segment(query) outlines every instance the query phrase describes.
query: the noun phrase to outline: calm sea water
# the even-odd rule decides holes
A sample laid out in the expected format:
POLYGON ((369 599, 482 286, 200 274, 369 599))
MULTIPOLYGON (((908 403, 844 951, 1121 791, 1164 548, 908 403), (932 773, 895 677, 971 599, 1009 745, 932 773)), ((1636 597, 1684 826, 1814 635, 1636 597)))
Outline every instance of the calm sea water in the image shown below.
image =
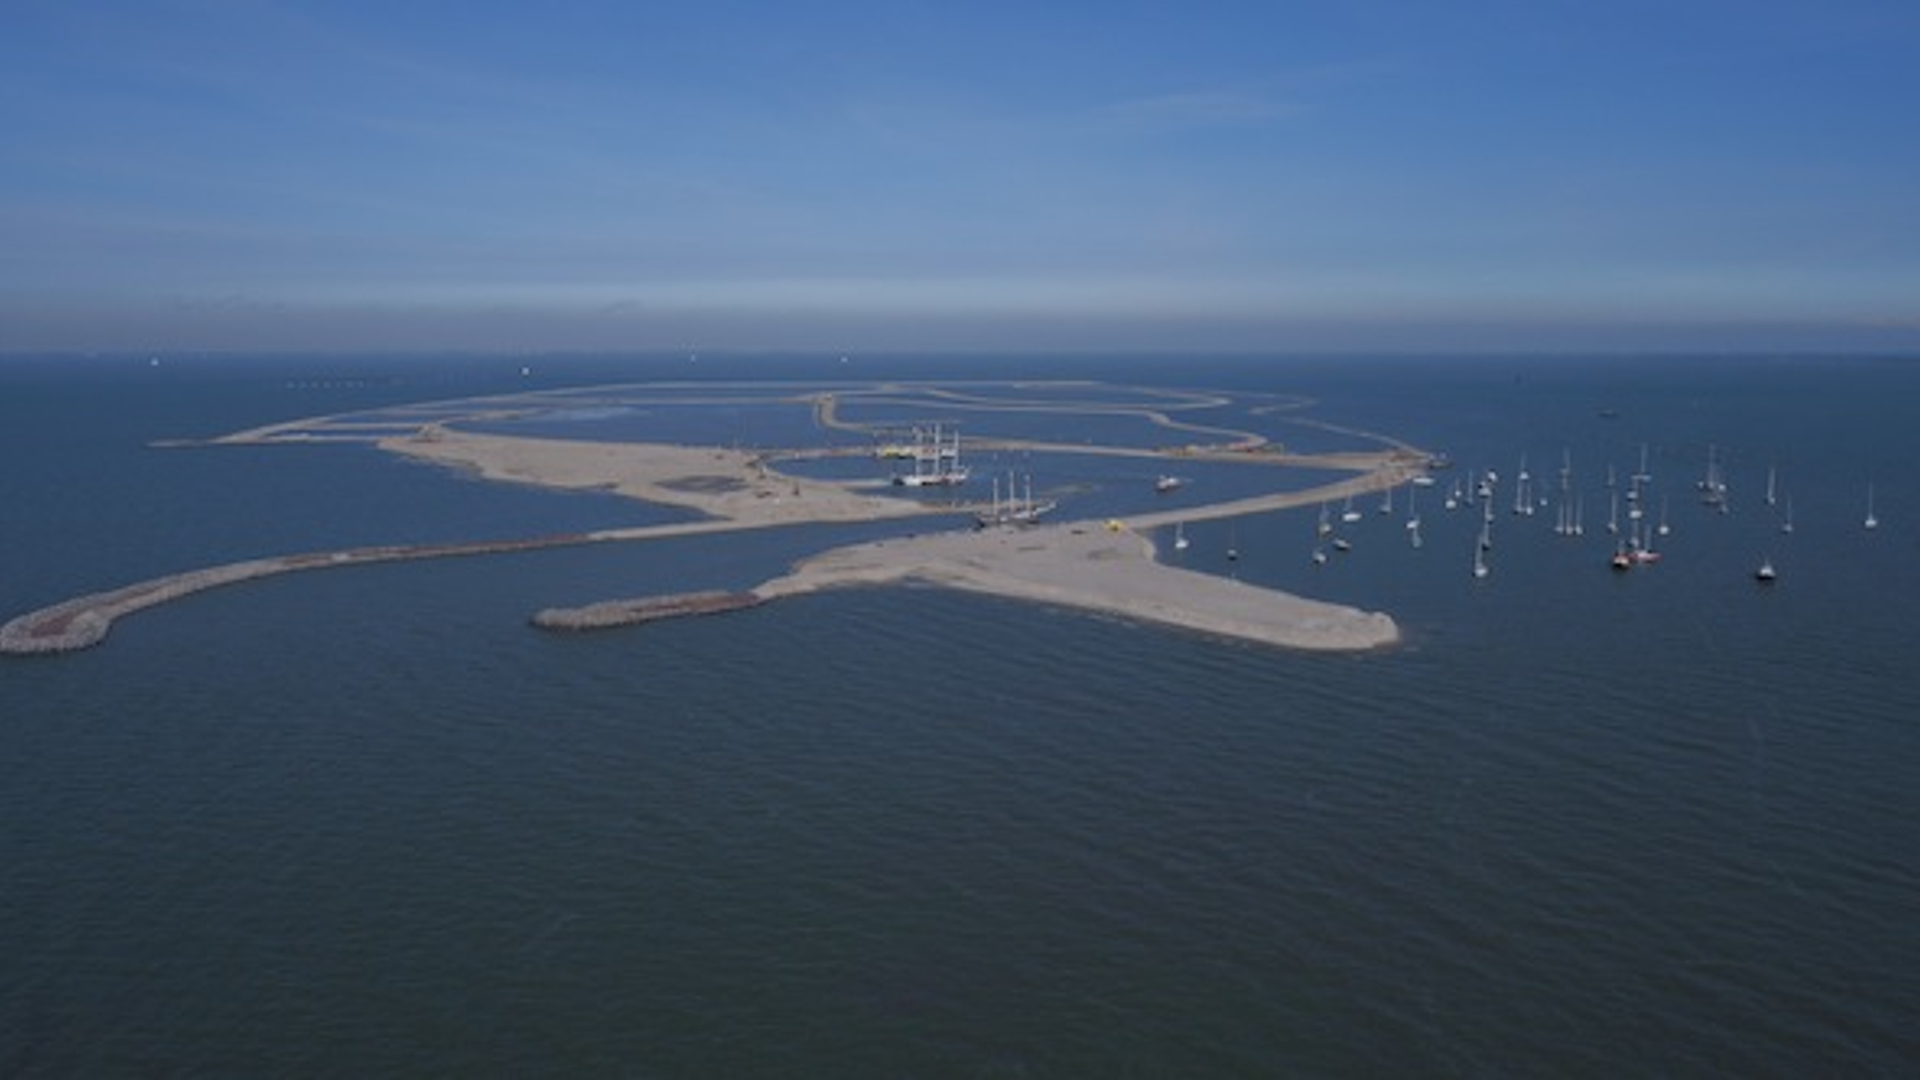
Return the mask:
MULTIPOLYGON (((1489 579, 1468 574, 1477 517, 1421 492, 1422 542, 1368 505, 1350 553, 1315 568, 1310 510, 1195 526, 1181 559, 1204 569, 1393 613, 1405 646, 1365 657, 1300 655, 929 588, 823 594, 718 618, 561 639, 526 627, 537 607, 678 588, 745 585, 855 533, 827 528, 294 575, 203 595, 126 619, 99 650, 0 665, 0 1075, 1258 1076, 1910 1075, 1920 1062, 1920 688, 1910 624, 1920 596, 1920 436, 1910 423, 1920 364, 1744 359, 908 363, 702 362, 705 378, 1064 377, 1308 394, 1314 419, 1395 434, 1472 466, 1551 485, 1569 456, 1586 506, 1581 540, 1499 506, 1489 579), (1611 574, 1602 470, 1633 473, 1643 444, 1673 524, 1659 566, 1611 574), (1732 486, 1732 513, 1712 514, 1692 494, 1711 445, 1732 486), (1763 497, 1769 468, 1794 507, 1791 536, 1763 497), (1750 577, 1763 556, 1782 573, 1770 589, 1750 577), (1881 527, 1863 529, 1869 483, 1881 527)), ((690 374, 668 363, 443 361, 123 364, 107 361, 0 364, 0 615, 174 570, 249 556, 369 543, 523 535, 666 519, 615 499, 482 484, 345 446, 155 451, 146 442, 404 402, 690 374)), ((1103 515, 1121 503, 1119 474, 1070 477, 1079 506, 1103 515)))

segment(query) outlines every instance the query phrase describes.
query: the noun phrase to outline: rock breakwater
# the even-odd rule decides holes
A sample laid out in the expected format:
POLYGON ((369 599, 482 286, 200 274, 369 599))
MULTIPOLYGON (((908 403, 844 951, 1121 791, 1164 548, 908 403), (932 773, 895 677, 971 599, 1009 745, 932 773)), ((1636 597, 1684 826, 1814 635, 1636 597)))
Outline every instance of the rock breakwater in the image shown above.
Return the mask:
POLYGON ((751 592, 704 591, 633 599, 605 601, 575 608, 550 608, 539 611, 530 619, 536 627, 557 631, 585 631, 626 626, 670 618, 714 614, 742 609, 764 602, 763 598, 751 592))

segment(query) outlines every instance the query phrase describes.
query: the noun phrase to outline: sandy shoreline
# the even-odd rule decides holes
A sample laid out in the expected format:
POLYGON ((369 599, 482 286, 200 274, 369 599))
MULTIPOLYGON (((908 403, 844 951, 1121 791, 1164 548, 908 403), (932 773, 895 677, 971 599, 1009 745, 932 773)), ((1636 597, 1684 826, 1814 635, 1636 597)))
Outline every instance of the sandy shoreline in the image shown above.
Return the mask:
POLYGON ((574 490, 605 490, 642 501, 692 509, 715 518, 747 524, 860 521, 941 513, 909 500, 862 495, 849 486, 774 472, 758 455, 724 448, 651 443, 618 443, 477 434, 433 426, 424 433, 378 440, 383 450, 474 472, 486 479, 574 490))
POLYGON ((752 590, 768 600, 833 588, 913 581, 1096 612, 1232 638, 1306 650, 1367 650, 1396 643, 1399 631, 1390 617, 1159 563, 1148 539, 1125 529, 1081 522, 1016 531, 1003 529, 936 534, 843 547, 800 561, 791 573, 752 590))
MULTIPOLYGON (((393 560, 465 555, 575 543, 633 542, 669 536, 813 523, 871 521, 963 513, 966 504, 937 505, 861 493, 855 486, 779 474, 761 456, 724 448, 526 438, 463 432, 435 425, 377 442, 385 450, 496 480, 572 490, 605 490, 640 500, 696 510, 707 520, 523 541, 376 548, 275 557, 184 572, 66 601, 16 618, 0 628, 0 653, 52 653, 87 647, 102 641, 116 618, 208 588, 293 571, 393 560)), ((1391 618, 1160 563, 1143 534, 1094 522, 1071 522, 1030 529, 955 530, 843 547, 809 558, 752 592, 763 600, 841 587, 915 581, 1086 610, 1299 650, 1367 650, 1394 643, 1399 634, 1391 618)), ((1348 467, 1371 469, 1327 487, 1141 515, 1141 528, 1311 504, 1337 491, 1374 489, 1406 480, 1411 466, 1394 455, 1374 455, 1348 467)))
MULTIPOLYGON (((1083 521, 1032 529, 959 530, 838 548, 804 560, 791 573, 752 590, 762 600, 838 587, 915 581, 1064 606, 1293 648, 1331 650, 1371 649, 1396 642, 1398 630, 1389 616, 1311 600, 1157 562, 1151 542, 1132 530, 1083 521)), ((752 455, 723 449, 637 444, 588 443, 448 432, 380 443, 397 452, 476 470, 485 477, 574 488, 605 488, 645 500, 685 506, 744 525, 787 522, 868 520, 928 512, 911 501, 858 494, 843 486, 780 475, 752 455)), ((1292 492, 1185 511, 1189 520, 1318 502, 1313 493, 1292 492)), ((1379 482, 1369 473, 1342 483, 1363 490, 1379 482)))

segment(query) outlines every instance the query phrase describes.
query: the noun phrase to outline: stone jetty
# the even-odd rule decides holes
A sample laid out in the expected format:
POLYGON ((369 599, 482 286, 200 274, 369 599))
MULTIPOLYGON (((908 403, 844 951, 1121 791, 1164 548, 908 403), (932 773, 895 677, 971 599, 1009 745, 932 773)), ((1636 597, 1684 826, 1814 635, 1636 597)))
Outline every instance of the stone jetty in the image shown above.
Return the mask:
POLYGON ((764 602, 764 598, 751 592, 704 591, 633 599, 605 601, 575 608, 550 608, 538 611, 530 621, 540 628, 559 631, 584 631, 627 626, 668 618, 715 614, 750 607, 764 602))
POLYGON ((594 534, 559 534, 530 539, 439 544, 372 546, 335 552, 302 554, 255 559, 192 570, 70 600, 20 616, 0 626, 0 654, 27 655, 61 653, 95 646, 105 639, 115 619, 208 589, 299 571, 375 563, 525 551, 594 542, 602 537, 594 534))

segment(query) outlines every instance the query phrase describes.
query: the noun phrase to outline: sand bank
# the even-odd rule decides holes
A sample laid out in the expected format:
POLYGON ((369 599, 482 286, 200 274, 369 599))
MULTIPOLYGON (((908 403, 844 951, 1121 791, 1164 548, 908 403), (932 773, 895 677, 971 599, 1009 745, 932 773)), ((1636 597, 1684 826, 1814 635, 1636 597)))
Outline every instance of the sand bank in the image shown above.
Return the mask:
POLYGON ((849 546, 804 560, 790 573, 753 590, 766 600, 838 587, 915 581, 1086 610, 1249 641, 1309 650, 1366 650, 1396 643, 1398 628, 1389 616, 1304 598, 1157 562, 1151 542, 1130 531, 1083 524, 1016 530, 953 532, 849 546))
POLYGON ((708 520, 517 540, 359 548, 340 551, 276 556, 189 570, 69 600, 19 616, 0 626, 0 654, 51 654, 87 648, 103 642, 116 620, 154 606, 210 589, 290 572, 392 561, 503 553, 582 543, 634 541, 809 522, 863 521, 956 511, 905 500, 858 494, 848 486, 784 476, 767 469, 756 456, 734 450, 654 444, 605 443, 469 434, 431 427, 430 434, 384 439, 379 446, 416 458, 476 472, 484 478, 567 489, 605 489, 642 500, 689 508, 708 515, 708 520))
MULTIPOLYGON (((567 544, 632 541, 811 522, 869 521, 965 510, 860 493, 853 486, 781 475, 751 453, 707 447, 537 439, 467 433, 432 426, 412 435, 379 441, 390 451, 503 480, 566 489, 595 489, 699 511, 706 520, 524 540, 371 548, 266 558, 185 572, 57 604, 0 625, 0 653, 50 653, 85 648, 103 640, 115 619, 195 592, 287 572, 400 560, 522 551, 567 544)), ((1398 631, 1389 616, 1302 598, 1156 562, 1151 544, 1140 533, 1083 522, 1028 530, 953 531, 839 548, 801 562, 792 572, 752 591, 761 600, 836 587, 916 581, 1071 607, 1225 636, 1301 649, 1344 650, 1376 648, 1397 641, 1398 631)), ((1407 462, 1389 457, 1368 460, 1374 471, 1322 488, 1144 515, 1136 523, 1144 527, 1301 505, 1344 491, 1397 484, 1408 476, 1407 462)), ((609 601, 610 606, 559 616, 593 623, 662 615, 644 601, 609 601)))
POLYGON ((435 427, 423 434, 379 440, 381 449, 476 472, 484 478, 577 490, 605 490, 643 501, 687 508, 721 520, 764 525, 806 522, 860 521, 919 515, 951 508, 930 508, 912 500, 861 494, 848 484, 805 479, 775 472, 758 455, 731 449, 660 444, 528 438, 464 432, 435 427))

